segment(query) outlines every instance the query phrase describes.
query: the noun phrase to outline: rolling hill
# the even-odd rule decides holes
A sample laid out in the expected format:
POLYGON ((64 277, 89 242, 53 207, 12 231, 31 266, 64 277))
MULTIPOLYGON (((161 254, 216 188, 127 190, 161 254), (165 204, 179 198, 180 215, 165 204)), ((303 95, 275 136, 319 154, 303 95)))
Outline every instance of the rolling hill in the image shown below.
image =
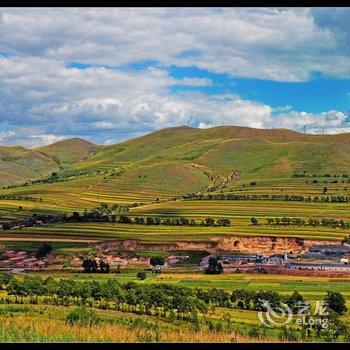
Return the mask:
MULTIPOLYGON (((11 182, 18 183, 22 180, 33 178, 39 174, 43 177, 53 171, 58 171, 62 182, 38 184, 7 190, 3 193, 41 196, 51 205, 91 207, 104 201, 108 203, 145 203, 177 195, 207 191, 239 191, 244 190, 274 193, 278 188, 288 193, 319 194, 321 184, 306 184, 304 179, 293 179, 292 173, 321 174, 329 173, 341 176, 350 173, 350 133, 333 135, 310 135, 284 129, 258 129, 230 126, 222 126, 208 129, 198 129, 187 127, 168 128, 118 144, 106 146, 97 146, 80 139, 70 139, 32 150, 27 150, 20 147, 2 148, 3 157, 0 180, 2 184, 11 182), (253 188, 247 188, 251 182, 257 183, 253 188), (18 171, 19 167, 24 171, 18 171)), ((342 195, 345 189, 341 183, 337 185, 329 184, 330 190, 342 195)))
POLYGON ((22 183, 30 180, 45 178, 53 172, 62 171, 66 166, 74 164, 88 157, 96 151, 98 147, 87 141, 75 138, 58 142, 51 145, 33 149, 27 149, 23 147, 10 147, 0 146, 0 185, 3 186, 22 183))
POLYGON ((35 149, 39 152, 45 155, 51 156, 57 163, 63 166, 71 165, 86 159, 95 153, 99 148, 99 147, 85 140, 78 138, 69 139, 57 142, 53 144, 37 148, 35 149))

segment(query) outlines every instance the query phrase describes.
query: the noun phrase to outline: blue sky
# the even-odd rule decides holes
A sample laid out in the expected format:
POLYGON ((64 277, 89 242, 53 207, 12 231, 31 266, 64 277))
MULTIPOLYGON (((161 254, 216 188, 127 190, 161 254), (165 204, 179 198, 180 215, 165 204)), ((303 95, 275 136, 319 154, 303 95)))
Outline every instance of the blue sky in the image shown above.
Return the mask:
POLYGON ((345 8, 285 9, 263 8, 211 9, 207 8, 151 9, 124 8, 102 9, 14 9, 0 9, 0 143, 7 145, 17 144, 32 147, 53 142, 70 137, 81 137, 100 144, 114 143, 166 127, 185 125, 202 128, 214 127, 222 124, 264 128, 285 128, 312 133, 328 132, 333 133, 350 132, 349 104, 350 100, 350 10, 345 8))
POLYGON ((182 67, 172 66, 169 70, 171 76, 180 79, 185 77, 198 78, 207 78, 213 81, 213 86, 195 87, 177 85, 171 88, 174 91, 187 91, 195 89, 207 94, 235 93, 248 100, 258 100, 271 106, 278 107, 278 106, 289 105, 294 109, 299 110, 306 110, 312 113, 321 113, 327 110, 335 109, 340 111, 347 112, 350 108, 350 96, 349 91, 350 83, 350 79, 336 79, 325 76, 321 74, 315 74, 309 81, 303 82, 281 82, 262 79, 250 79, 230 77, 228 74, 218 74, 193 67, 182 67))

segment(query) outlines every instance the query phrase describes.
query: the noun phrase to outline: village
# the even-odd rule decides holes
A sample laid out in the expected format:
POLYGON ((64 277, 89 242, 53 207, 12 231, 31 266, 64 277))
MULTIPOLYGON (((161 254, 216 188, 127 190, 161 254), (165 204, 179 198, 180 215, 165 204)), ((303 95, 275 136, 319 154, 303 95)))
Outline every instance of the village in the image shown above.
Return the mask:
MULTIPOLYGON (((272 273, 302 275, 316 275, 329 276, 350 275, 350 267, 349 263, 350 251, 350 246, 343 244, 337 245, 316 245, 311 248, 304 254, 294 254, 291 252, 286 252, 283 254, 273 254, 269 255, 257 254, 243 254, 227 253, 219 254, 217 257, 223 266, 224 273, 272 273)), ((202 259, 199 269, 204 270, 208 265, 208 260, 215 255, 209 255, 202 259)))
MULTIPOLYGON (((269 273, 295 275, 349 276, 350 272, 349 260, 350 256, 350 246, 345 244, 337 245, 316 245, 310 248, 304 253, 297 253, 289 252, 269 254, 230 252, 209 253, 203 257, 199 263, 190 263, 190 253, 186 252, 168 255, 164 257, 164 265, 151 267, 150 256, 139 256, 134 252, 122 252, 115 250, 102 250, 93 257, 98 261, 103 261, 109 264, 111 271, 128 268, 149 270, 150 269, 166 272, 166 271, 180 268, 186 266, 203 273, 208 266, 210 258, 215 257, 222 265, 224 274, 243 273, 269 273)), ((34 253, 23 250, 6 250, 0 256, 0 269, 9 271, 19 269, 28 271, 49 270, 70 270, 79 271, 86 256, 82 255, 73 255, 68 257, 51 253, 41 258, 36 257, 34 253)))

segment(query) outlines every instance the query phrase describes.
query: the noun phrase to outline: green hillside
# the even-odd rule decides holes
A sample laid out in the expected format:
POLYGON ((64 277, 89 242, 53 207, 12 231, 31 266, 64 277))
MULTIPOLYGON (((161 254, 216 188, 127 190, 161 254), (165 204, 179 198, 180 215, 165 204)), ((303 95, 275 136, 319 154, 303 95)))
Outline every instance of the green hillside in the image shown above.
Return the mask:
POLYGON ((72 168, 76 169, 107 169, 114 166, 131 166, 136 167, 144 165, 174 162, 188 165, 194 163, 208 167, 214 171, 223 172, 238 171, 245 177, 255 176, 259 177, 270 176, 290 175, 291 171, 341 172, 350 170, 350 134, 330 135, 307 135, 283 129, 268 130, 225 126, 208 129, 195 129, 187 127, 168 128, 119 144, 102 147, 100 151, 86 161, 72 168))
POLYGON ((47 177, 53 172, 61 171, 70 165, 74 164, 87 158, 97 151, 98 147, 87 141, 76 138, 62 141, 46 146, 34 149, 27 149, 19 146, 11 147, 0 146, 0 185, 5 186, 24 183, 29 180, 33 180, 47 177))
POLYGON ((87 158, 94 154, 98 150, 98 146, 95 145, 85 140, 77 138, 73 138, 66 140, 60 141, 53 144, 38 148, 36 150, 45 155, 49 155, 59 164, 65 166, 74 164, 87 158))
POLYGON ((59 169, 58 164, 49 156, 41 153, 36 150, 31 150, 20 147, 0 147, 0 185, 6 185, 20 183, 29 179, 44 177, 51 172, 59 169))
MULTIPOLYGON (((33 178, 39 174, 43 176, 53 171, 59 171, 59 181, 52 183, 35 184, 1 191, 2 194, 25 195, 43 198, 43 206, 71 209, 75 207, 84 208, 92 207, 102 202, 124 204, 153 202, 188 193, 207 192, 227 192, 246 191, 258 193, 275 193, 280 190, 287 194, 320 195, 325 185, 323 179, 314 183, 311 176, 329 173, 338 176, 339 181, 327 182, 328 194, 347 195, 346 184, 349 178, 341 177, 350 174, 350 134, 326 135, 308 135, 284 129, 271 130, 229 126, 222 126, 209 129, 196 129, 188 127, 167 128, 148 135, 110 146, 97 146, 80 139, 71 139, 33 150, 28 150, 19 147, 11 149, 11 154, 2 160, 3 164, 0 170, 0 181, 18 183, 23 179, 33 178), (306 179, 292 177, 293 173, 303 173, 311 177, 306 179), (24 167, 20 172, 17 167, 24 167), (12 155, 18 154, 18 159, 12 155)), ((10 148, 3 148, 8 153, 10 148)))

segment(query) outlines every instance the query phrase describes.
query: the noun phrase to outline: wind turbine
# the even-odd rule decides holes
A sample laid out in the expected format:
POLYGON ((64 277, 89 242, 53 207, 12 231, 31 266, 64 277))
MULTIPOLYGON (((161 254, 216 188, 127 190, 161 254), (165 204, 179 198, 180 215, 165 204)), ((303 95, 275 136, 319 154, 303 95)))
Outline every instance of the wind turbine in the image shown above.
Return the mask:
POLYGON ((303 126, 303 130, 304 134, 306 133, 307 124, 303 126))

